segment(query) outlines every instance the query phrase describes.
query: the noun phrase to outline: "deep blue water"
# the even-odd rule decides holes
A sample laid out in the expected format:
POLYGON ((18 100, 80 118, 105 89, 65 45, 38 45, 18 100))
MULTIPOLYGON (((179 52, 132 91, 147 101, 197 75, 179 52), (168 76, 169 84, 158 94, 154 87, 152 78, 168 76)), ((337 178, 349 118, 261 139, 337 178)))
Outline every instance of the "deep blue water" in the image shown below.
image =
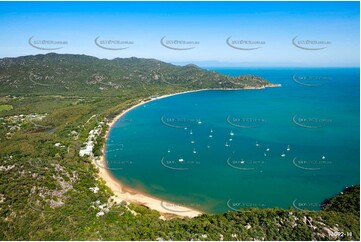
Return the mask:
POLYGON ((257 207, 275 207, 317 210, 323 200, 337 194, 346 186, 360 183, 360 145, 359 68, 262 68, 212 68, 220 73, 231 75, 249 74, 258 75, 274 83, 282 84, 282 87, 259 90, 221 91, 206 91, 184 94, 154 101, 134 109, 120 119, 110 133, 106 148, 106 159, 113 175, 126 185, 178 204, 190 206, 211 213, 219 213, 234 209, 257 207))

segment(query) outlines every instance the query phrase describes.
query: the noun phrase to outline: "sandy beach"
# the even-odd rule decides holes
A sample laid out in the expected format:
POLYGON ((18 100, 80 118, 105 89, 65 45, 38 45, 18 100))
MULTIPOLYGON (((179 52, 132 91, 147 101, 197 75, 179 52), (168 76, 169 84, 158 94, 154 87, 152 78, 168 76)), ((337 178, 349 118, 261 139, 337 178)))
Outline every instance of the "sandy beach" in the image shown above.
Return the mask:
MULTIPOLYGON (((105 159, 105 144, 102 150, 103 155, 100 157, 100 161, 94 162, 99 169, 99 177, 103 179, 108 187, 111 189, 114 194, 113 198, 115 202, 119 203, 123 201, 140 205, 159 211, 164 218, 181 217, 194 217, 198 216, 202 214, 202 212, 191 208, 160 199, 125 186, 111 174, 107 168, 107 163, 105 159)), ((136 108, 149 102, 172 96, 177 95, 193 92, 198 92, 204 90, 196 90, 160 96, 147 101, 141 101, 136 105, 126 110, 125 110, 108 123, 109 128, 106 132, 105 138, 107 139, 109 132, 119 118, 120 119, 123 115, 136 108)))

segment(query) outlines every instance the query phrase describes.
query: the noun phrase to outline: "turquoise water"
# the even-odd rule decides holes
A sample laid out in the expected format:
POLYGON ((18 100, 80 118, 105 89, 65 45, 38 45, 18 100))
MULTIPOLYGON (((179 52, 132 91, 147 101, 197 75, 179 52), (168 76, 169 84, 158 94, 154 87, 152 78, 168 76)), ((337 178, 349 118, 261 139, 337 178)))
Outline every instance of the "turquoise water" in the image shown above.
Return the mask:
MULTIPOLYGON (((221 213, 229 210, 254 207, 273 207, 318 210, 322 201, 337 194, 346 186, 359 184, 360 175, 359 104, 359 69, 353 68, 292 69, 288 68, 260 69, 212 68, 227 75, 251 74, 258 75, 274 83, 280 83, 283 87, 258 90, 221 91, 206 91, 184 94, 154 101, 141 106, 124 115, 111 130, 106 145, 106 158, 112 174, 123 183, 127 185, 176 204, 188 206, 210 213, 221 213)), ((163 203, 170 210, 178 210, 175 204, 163 203)))

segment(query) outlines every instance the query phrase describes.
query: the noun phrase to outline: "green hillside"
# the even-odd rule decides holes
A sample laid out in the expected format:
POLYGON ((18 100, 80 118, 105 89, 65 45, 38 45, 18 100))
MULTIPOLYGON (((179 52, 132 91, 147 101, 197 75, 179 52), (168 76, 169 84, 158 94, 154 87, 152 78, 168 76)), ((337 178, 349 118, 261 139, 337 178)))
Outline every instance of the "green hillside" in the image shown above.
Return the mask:
POLYGON ((108 60, 79 55, 48 54, 15 58, 5 58, 0 60, 0 108, 0 146, 0 240, 7 240, 356 240, 360 240, 359 185, 348 188, 341 194, 324 202, 323 211, 315 212, 300 211, 295 209, 257 209, 234 211, 219 215, 206 214, 192 219, 173 218, 169 215, 165 215, 168 219, 164 221, 157 211, 133 204, 114 204, 111 192, 97 176, 98 168, 94 166, 89 157, 80 157, 79 153, 88 137, 89 131, 98 128, 101 134, 95 139, 94 156, 100 156, 108 121, 125 109, 143 100, 148 100, 151 96, 189 90, 211 88, 246 88, 272 86, 268 81, 256 76, 231 77, 214 72, 206 71, 192 65, 181 67, 154 60, 133 58, 108 60))
POLYGON ((110 60, 81 55, 55 54, 51 54, 30 56, 15 58, 6 58, 0 59, 0 94, 5 95, 28 94, 85 95, 121 95, 135 89, 140 91, 149 92, 156 89, 177 90, 202 89, 205 88, 234 88, 261 87, 271 85, 268 81, 256 76, 244 75, 236 77, 232 77, 220 74, 216 72, 204 70, 194 65, 181 66, 177 66, 159 61, 154 59, 130 58, 118 58, 110 60))

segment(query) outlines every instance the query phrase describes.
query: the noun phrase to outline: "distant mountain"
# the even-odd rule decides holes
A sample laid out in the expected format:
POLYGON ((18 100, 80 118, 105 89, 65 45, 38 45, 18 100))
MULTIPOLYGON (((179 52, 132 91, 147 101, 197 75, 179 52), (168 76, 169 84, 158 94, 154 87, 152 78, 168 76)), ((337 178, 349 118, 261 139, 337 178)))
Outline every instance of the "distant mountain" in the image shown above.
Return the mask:
POLYGON ((230 88, 234 89, 247 88, 260 88, 275 85, 260 77, 249 75, 244 75, 232 77, 218 73, 214 71, 207 71, 202 69, 195 65, 177 66, 154 59, 146 59, 133 57, 129 58, 117 58, 112 60, 104 59, 83 55, 61 54, 50 53, 50 54, 0 59, 0 94, 12 95, 21 94, 80 94, 84 95, 89 94, 98 94, 103 92, 110 93, 117 93, 130 89, 142 89, 162 87, 170 87, 167 89, 179 89, 183 88, 192 89, 203 89, 230 88))

